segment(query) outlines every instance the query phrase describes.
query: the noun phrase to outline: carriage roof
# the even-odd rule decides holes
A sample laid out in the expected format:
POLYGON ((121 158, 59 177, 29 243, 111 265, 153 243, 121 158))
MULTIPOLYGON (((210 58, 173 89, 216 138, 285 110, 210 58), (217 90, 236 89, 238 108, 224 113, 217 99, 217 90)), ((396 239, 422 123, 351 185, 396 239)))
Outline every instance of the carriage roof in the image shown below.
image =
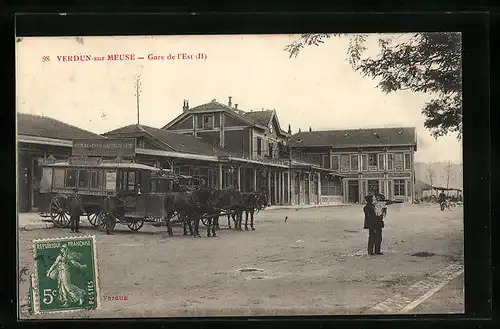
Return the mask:
POLYGON ((75 168, 109 168, 132 169, 137 169, 150 171, 155 172, 161 171, 159 168, 153 167, 146 165, 137 163, 115 162, 106 162, 91 164, 71 164, 67 162, 56 162, 58 163, 46 164, 41 165, 47 167, 52 167, 75 168))

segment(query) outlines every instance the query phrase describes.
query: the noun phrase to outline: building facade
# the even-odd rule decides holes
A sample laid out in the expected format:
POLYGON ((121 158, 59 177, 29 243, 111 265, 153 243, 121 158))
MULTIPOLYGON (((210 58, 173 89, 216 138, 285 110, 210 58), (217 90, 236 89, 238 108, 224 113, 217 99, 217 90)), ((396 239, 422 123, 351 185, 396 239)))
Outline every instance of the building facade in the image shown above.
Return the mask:
POLYGON ((416 128, 386 128, 300 132, 291 137, 290 144, 296 157, 319 162, 323 168, 330 168, 340 173, 342 179, 338 180, 324 177, 322 195, 324 199, 342 200, 343 202, 356 203, 363 202, 366 195, 377 193, 384 194, 388 199, 412 203, 415 198, 415 174, 414 155, 417 150, 416 128))
MULTIPOLYGON (((293 159, 288 152, 288 142, 291 135, 290 126, 288 133, 282 129, 275 110, 244 111, 238 108, 238 104, 233 104, 230 96, 227 105, 213 100, 211 102, 190 108, 188 101, 184 101, 182 113, 164 126, 162 129, 181 134, 191 135, 223 148, 240 159, 241 174, 240 187, 241 191, 265 190, 269 192, 271 204, 321 204, 321 176, 335 171, 329 168, 321 167, 319 163, 313 163, 293 159)), ((227 174, 230 181, 232 174, 227 174)))

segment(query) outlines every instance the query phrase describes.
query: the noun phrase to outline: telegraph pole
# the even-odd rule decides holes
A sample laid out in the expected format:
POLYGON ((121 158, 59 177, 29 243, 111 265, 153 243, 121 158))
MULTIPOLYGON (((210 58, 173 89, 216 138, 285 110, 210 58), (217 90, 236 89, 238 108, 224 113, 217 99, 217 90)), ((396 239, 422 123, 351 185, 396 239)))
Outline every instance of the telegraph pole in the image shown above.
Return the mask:
POLYGON ((141 75, 139 74, 135 76, 135 81, 134 86, 136 90, 135 94, 136 98, 137 114, 137 123, 139 126, 140 122, 140 103, 139 98, 140 100, 141 87, 142 85, 140 79, 141 75))

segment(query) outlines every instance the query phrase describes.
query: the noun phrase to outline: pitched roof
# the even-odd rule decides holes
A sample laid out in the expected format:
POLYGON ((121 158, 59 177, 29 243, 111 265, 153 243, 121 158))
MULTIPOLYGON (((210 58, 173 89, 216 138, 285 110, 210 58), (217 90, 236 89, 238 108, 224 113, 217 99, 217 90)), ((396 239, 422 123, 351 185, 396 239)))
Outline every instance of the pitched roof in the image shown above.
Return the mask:
POLYGON ((17 135, 23 135, 41 137, 65 140, 86 139, 100 139, 105 138, 99 135, 49 117, 17 112, 17 135))
POLYGON ((262 111, 258 111, 244 112, 244 116, 263 126, 267 127, 272 118, 273 112, 272 110, 260 110, 262 111))
POLYGON ((401 127, 397 128, 381 128, 359 129, 300 132, 291 136, 289 145, 293 147, 310 147, 319 146, 344 147, 379 146, 410 145, 417 145, 416 138, 416 132, 414 127, 401 127))
POLYGON ((415 189, 419 191, 428 190, 432 190, 432 186, 429 184, 425 182, 418 180, 416 180, 415 185, 415 189))
POLYGON ((230 152, 216 145, 214 145, 202 139, 192 136, 173 132, 165 130, 142 125, 133 124, 113 130, 103 134, 107 136, 118 135, 130 135, 128 136, 146 134, 151 138, 159 142, 165 150, 186 153, 206 155, 217 156, 225 156, 232 155, 230 152))

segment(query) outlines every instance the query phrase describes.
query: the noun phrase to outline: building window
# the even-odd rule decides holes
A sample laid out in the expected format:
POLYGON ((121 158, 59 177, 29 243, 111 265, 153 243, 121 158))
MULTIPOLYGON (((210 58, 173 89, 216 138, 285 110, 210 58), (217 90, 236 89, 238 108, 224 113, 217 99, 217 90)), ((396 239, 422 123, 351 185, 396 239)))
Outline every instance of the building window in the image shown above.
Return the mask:
POLYGON ((68 169, 66 172, 65 186, 68 188, 76 188, 77 177, 77 170, 75 169, 68 169))
POLYGON ((214 115, 214 126, 215 128, 219 128, 221 126, 220 123, 221 119, 220 121, 220 113, 218 113, 214 115))
POLYGON ((259 137, 257 137, 257 155, 262 155, 262 139, 259 137))
POLYGON ((368 169, 368 156, 366 154, 362 154, 364 155, 361 155, 362 163, 362 171, 367 171, 368 169))
POLYGON ((198 129, 202 129, 203 127, 203 116, 201 115, 197 115, 196 118, 196 126, 198 129))
POLYGON ((368 157, 369 167, 377 167, 378 163, 377 158, 377 154, 369 154, 368 157))
POLYGON ((340 162, 341 171, 344 172, 349 171, 349 155, 341 155, 340 160, 341 164, 340 162))
POLYGON ((378 170, 380 171, 384 171, 385 169, 385 155, 383 154, 378 154, 378 170))
POLYGON ((394 170, 393 169, 393 154, 389 153, 388 155, 387 153, 387 169, 390 171, 394 170))
POLYGON ((394 156, 394 169, 397 170, 403 170, 404 164, 404 160, 403 153, 395 153, 394 156))
POLYGON ((54 168, 53 180, 52 184, 53 188, 64 188, 65 174, 65 170, 62 168, 54 168))
POLYGON ((368 180, 368 194, 372 195, 379 194, 379 181, 377 180, 368 180))
POLYGON ((87 170, 79 170, 78 175, 78 188, 83 189, 88 189, 89 187, 89 171, 87 170))
POLYGON ((203 115, 203 129, 208 130, 215 128, 214 127, 214 116, 212 115, 203 115))
POLYGON ((273 149, 273 143, 269 142, 268 145, 268 157, 270 158, 274 158, 273 149))
POLYGON ((340 157, 337 155, 333 155, 331 158, 331 169, 336 170, 338 171, 339 169, 339 163, 340 157))
POLYGON ((411 155, 409 153, 405 153, 407 154, 404 154, 404 169, 406 170, 410 170, 411 168, 411 155))
POLYGON ((358 171, 358 164, 359 166, 358 160, 358 156, 357 154, 355 155, 351 155, 350 158, 350 170, 353 171, 358 171))
POLYGON ((321 167, 326 168, 330 168, 329 157, 328 155, 322 155, 321 158, 321 167))
POLYGON ((405 180, 394 180, 394 196, 405 196, 405 180))
POLYGON ((141 148, 145 148, 145 141, 141 139, 139 141, 138 139, 137 147, 141 148))

